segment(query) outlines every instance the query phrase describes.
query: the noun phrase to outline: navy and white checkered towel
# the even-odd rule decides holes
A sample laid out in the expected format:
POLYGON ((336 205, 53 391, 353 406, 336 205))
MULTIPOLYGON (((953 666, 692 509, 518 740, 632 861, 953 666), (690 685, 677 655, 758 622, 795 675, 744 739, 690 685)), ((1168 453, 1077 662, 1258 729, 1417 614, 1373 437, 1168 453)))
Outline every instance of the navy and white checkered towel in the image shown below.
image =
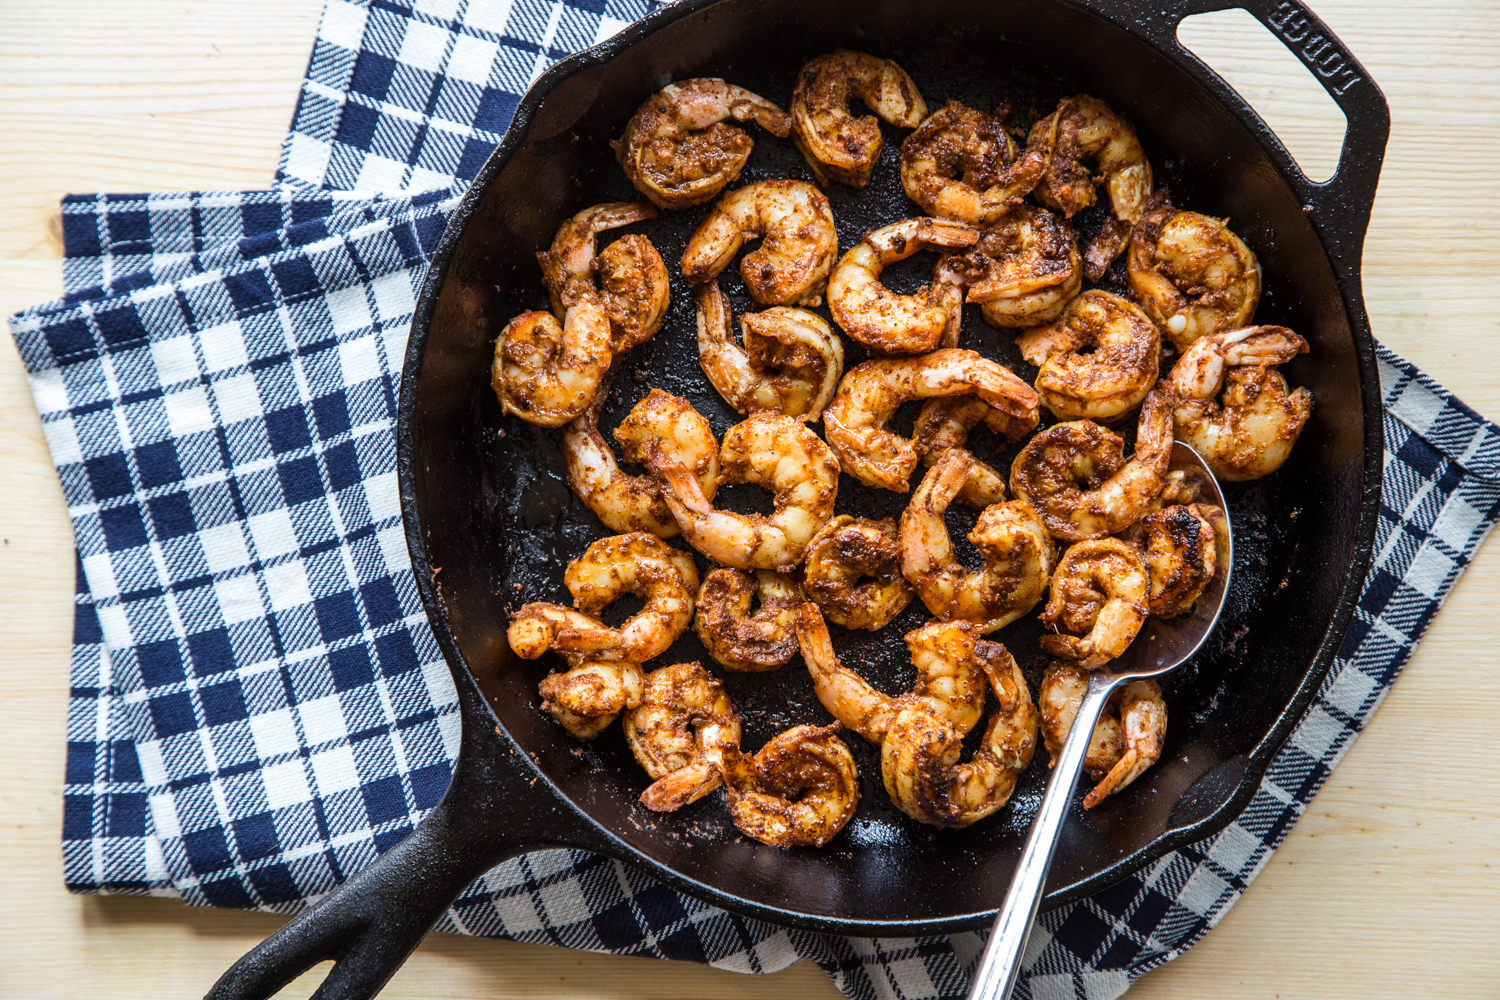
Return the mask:
MULTIPOLYGON (((497 140, 519 95, 547 62, 607 34, 646 8, 615 0, 425 0, 412 6, 329 1, 275 189, 256 193, 73 197, 64 202, 67 296, 11 318, 74 524, 80 560, 63 835, 67 884, 76 892, 176 895, 192 903, 293 912, 406 835, 443 794, 457 747, 457 698, 418 601, 400 525, 394 446, 396 384, 419 277, 458 191, 497 140)), ((1018 996, 1110 998, 1202 937, 1254 878, 1375 709, 1500 510, 1500 431, 1392 353, 1380 349, 1387 465, 1375 560, 1352 627, 1326 682, 1243 815, 1222 833, 1176 852, 1098 895, 1041 917, 1018 996)), ((820 936, 747 920, 673 892, 613 861, 578 851, 543 851, 512 859, 471 885, 439 925, 440 930, 702 962, 742 972, 776 971, 806 957, 852 998, 962 997, 982 934, 895 940, 820 936)))

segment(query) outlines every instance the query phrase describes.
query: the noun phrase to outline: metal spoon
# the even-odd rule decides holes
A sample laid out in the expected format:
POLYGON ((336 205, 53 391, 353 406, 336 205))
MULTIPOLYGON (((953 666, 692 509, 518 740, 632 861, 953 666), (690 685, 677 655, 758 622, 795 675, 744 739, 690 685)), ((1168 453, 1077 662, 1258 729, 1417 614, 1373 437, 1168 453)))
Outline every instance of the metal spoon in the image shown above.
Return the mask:
POLYGON ((1191 615, 1176 619, 1152 619, 1123 655, 1091 675, 1088 686, 1029 833, 1009 889, 975 974, 969 1000, 1004 1000, 1010 996, 1042 895, 1055 848, 1067 817, 1092 733, 1112 693, 1122 685, 1138 680, 1161 677, 1184 663, 1200 648, 1218 620, 1228 588, 1233 561, 1232 535, 1225 502, 1217 482, 1199 455, 1187 445, 1176 442, 1168 469, 1185 471, 1205 502, 1215 503, 1224 515, 1212 518, 1216 531, 1216 574, 1197 601, 1191 615))

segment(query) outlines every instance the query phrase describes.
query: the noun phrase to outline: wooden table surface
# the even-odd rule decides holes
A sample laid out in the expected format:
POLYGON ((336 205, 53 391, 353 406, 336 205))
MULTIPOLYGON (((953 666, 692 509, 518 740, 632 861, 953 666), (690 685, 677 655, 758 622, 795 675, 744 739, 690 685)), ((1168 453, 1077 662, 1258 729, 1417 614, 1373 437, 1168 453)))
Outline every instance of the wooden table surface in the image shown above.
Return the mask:
MULTIPOLYGON (((1197 948, 1138 983, 1134 997, 1495 996, 1500 978, 1497 829, 1500 799, 1490 720, 1500 699, 1495 603, 1500 597, 1500 552, 1493 545, 1477 557, 1369 727, 1244 897, 1197 948)), ((48 0, 0 0, 0 313, 7 314, 61 294, 58 197, 69 192, 260 188, 271 178, 323 0, 48 0)), ((68 896, 62 887, 59 833, 73 568, 72 537, 60 489, 13 343, 0 336, 0 869, 7 904, 0 913, 0 997, 198 997, 226 966, 283 921, 274 915, 190 909, 173 900, 68 896)), ((1370 70, 1390 100, 1394 126, 1365 253, 1364 290, 1376 335, 1486 414, 1500 415, 1500 376, 1495 291, 1500 275, 1500 205, 1493 178, 1500 152, 1500 6, 1486 0, 1415 5, 1397 0, 1317 0, 1318 11, 1370 70)), ((741 976, 685 964, 597 956, 538 946, 435 935, 425 943, 386 989, 388 997, 836 997, 834 988, 808 963, 768 977, 741 976)), ((1242 89, 1314 175, 1329 173, 1341 128, 1324 115, 1325 100, 1285 81, 1284 54, 1265 33, 1240 33, 1233 15, 1214 15, 1183 28, 1183 37, 1242 89)), ((316 970, 286 992, 304 997, 316 986, 316 970)))

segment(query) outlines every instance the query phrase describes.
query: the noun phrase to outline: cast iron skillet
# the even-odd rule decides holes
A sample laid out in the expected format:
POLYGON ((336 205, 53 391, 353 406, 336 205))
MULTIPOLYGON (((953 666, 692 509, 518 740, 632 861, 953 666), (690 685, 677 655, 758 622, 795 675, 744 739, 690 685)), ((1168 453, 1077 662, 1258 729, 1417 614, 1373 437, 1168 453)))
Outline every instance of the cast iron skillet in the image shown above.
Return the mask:
MULTIPOLYGON (((1045 775, 1035 764, 1004 812, 965 831, 932 831, 889 809, 872 749, 851 736, 866 784, 859 815, 826 849, 775 850, 736 835, 715 795, 668 817, 648 813, 635 799, 647 782, 616 731, 587 746, 570 738, 537 708, 536 682, 554 664, 517 660, 504 640, 509 611, 528 599, 566 600, 561 567, 604 531, 562 483, 556 435, 500 416, 487 376, 494 334, 512 314, 546 304, 533 252, 547 246, 560 220, 589 204, 635 197, 606 147, 642 100, 671 79, 718 74, 786 105, 797 68, 807 57, 845 45, 898 59, 935 107, 950 95, 982 108, 1005 96, 1018 122, 1078 90, 1105 98, 1132 123, 1179 205, 1228 217, 1262 260, 1266 290, 1256 321, 1290 325, 1310 340, 1311 354, 1287 367, 1292 382, 1311 387, 1318 403, 1291 461, 1275 476, 1228 491, 1239 538, 1235 587, 1216 637, 1168 690, 1171 725, 1162 761, 1128 790, 1087 815, 1076 811, 1056 854, 1045 905, 1055 907, 1095 892, 1170 851, 1220 830, 1246 806, 1273 756, 1302 714, 1340 645, 1371 555, 1381 479, 1380 395, 1359 278, 1360 254, 1390 123, 1383 97, 1350 52, 1300 3, 1255 0, 1244 4, 1315 71, 1349 120, 1337 173, 1324 185, 1307 181, 1274 135, 1234 91, 1175 40, 1184 15, 1236 5, 1232 0, 832 0, 690 0, 655 12, 600 46, 553 66, 522 100, 509 131, 450 220, 415 310, 399 401, 399 469, 407 535, 421 596, 460 693, 463 728, 459 762, 445 799, 410 837, 244 957, 215 985, 210 997, 266 996, 319 960, 338 959, 318 996, 361 997, 374 994, 468 883, 503 858, 544 845, 584 848, 621 858, 675 888, 746 915, 817 931, 902 937, 986 926, 1003 896, 1045 775)), ((698 372, 688 289, 674 278, 674 305, 663 333, 628 359, 603 418, 608 428, 653 384, 689 397, 720 434, 737 420, 698 372)), ((791 723, 826 719, 797 660, 778 674, 730 677, 750 748, 791 723)), ((869 191, 830 190, 844 248, 870 226, 916 213, 893 178, 900 133, 888 132, 886 159, 869 191)), ((835 634, 836 645, 889 691, 911 683, 901 634, 926 618, 918 603, 879 636, 835 634)), ((791 145, 754 130, 758 149, 742 180, 808 175, 791 145)), ((906 498, 842 480, 838 510, 880 516, 898 514, 906 498)), ((644 224, 669 265, 706 207, 644 224)), ((973 317, 962 341, 1029 373, 1008 340, 973 317)), ((1029 625, 1000 632, 1037 682, 1029 625)), ((737 313, 749 305, 734 267, 722 278, 737 313)), ((702 656, 689 637, 660 663, 702 656)), ((730 489, 726 501, 747 510, 759 501, 730 489)), ((891 281, 921 280, 918 261, 891 281)), ((1077 219, 1085 236, 1098 217, 1077 219)))

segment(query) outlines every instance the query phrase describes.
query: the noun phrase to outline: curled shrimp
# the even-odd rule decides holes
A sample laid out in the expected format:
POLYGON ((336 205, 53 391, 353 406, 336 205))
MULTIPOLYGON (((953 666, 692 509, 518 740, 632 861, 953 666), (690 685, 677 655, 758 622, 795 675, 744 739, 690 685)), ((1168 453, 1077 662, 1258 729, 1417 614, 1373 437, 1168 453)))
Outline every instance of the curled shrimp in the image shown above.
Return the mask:
POLYGON ((688 241, 680 260, 684 277, 691 283, 701 283, 717 277, 730 263, 747 240, 762 239, 761 245, 743 257, 740 270, 751 296, 760 304, 819 306, 838 250, 837 235, 828 198, 811 183, 785 179, 753 183, 726 194, 701 222, 688 241))
POLYGON ((726 784, 726 802, 733 822, 746 836, 771 846, 822 846, 834 837, 853 816, 859 797, 858 767, 846 745, 835 735, 841 727, 836 723, 822 728, 803 724, 775 736, 753 755, 747 755, 709 731, 706 736, 717 739, 709 757, 717 762, 726 784))
POLYGON ((843 342, 820 316, 804 309, 777 307, 740 316, 744 347, 734 340, 729 303, 714 281, 709 281, 696 289, 699 360, 706 376, 729 405, 741 413, 766 410, 809 421, 818 419, 833 393, 844 370, 843 342))
POLYGON ((593 289, 584 286, 570 293, 562 324, 552 314, 535 310, 511 319, 495 341, 491 383, 504 411, 538 427, 559 427, 588 410, 613 361, 610 320, 593 289))
POLYGON ((964 247, 974 244, 979 232, 964 223, 941 219, 911 218, 873 230, 841 257, 828 282, 828 305, 835 322, 854 339, 884 353, 911 354, 929 351, 939 345, 955 347, 960 332, 963 290, 960 278, 940 261, 931 283, 908 295, 897 295, 880 282, 884 268, 927 247, 964 247))
MULTIPOLYGON (((661 496, 660 486, 651 476, 632 476, 622 472, 598 425, 598 403, 602 402, 603 392, 589 411, 569 424, 561 439, 567 480, 574 493, 614 532, 648 531, 660 538, 675 537, 681 531, 661 496)), ((655 388, 635 406, 613 433, 628 462, 646 464, 650 447, 656 447, 686 467, 697 480, 706 497, 712 498, 717 488, 718 446, 708 422, 684 399, 655 388)))
POLYGON ((976 629, 967 622, 931 622, 905 635, 917 676, 913 690, 895 697, 876 690, 855 671, 842 664, 834 651, 826 623, 816 604, 807 603, 798 611, 797 630, 801 650, 819 700, 838 721, 873 743, 883 743, 894 720, 903 710, 915 708, 942 718, 966 734, 980 721, 985 703, 986 675, 975 659, 976 629))
POLYGON ((920 455, 912 441, 886 429, 886 424, 902 404, 915 399, 975 395, 1017 421, 1036 421, 1038 397, 1033 389, 1007 368, 972 351, 949 347, 920 357, 882 359, 864 362, 846 373, 832 402, 824 412, 825 433, 844 471, 867 485, 904 493, 920 455))
POLYGON ((929 214, 977 225, 991 224, 1022 200, 1042 177, 1043 160, 1033 153, 1020 154, 1000 117, 971 109, 952 99, 927 118, 902 144, 901 177, 906 194, 929 214))
MULTIPOLYGON (((1084 796, 1084 809, 1093 809, 1108 796, 1130 784, 1159 759, 1166 731, 1166 709, 1159 685, 1153 679, 1126 684, 1111 700, 1116 715, 1103 715, 1091 736, 1084 770, 1099 783, 1084 796)), ((1088 671, 1075 663, 1055 660, 1045 672, 1040 692, 1042 730, 1054 767, 1070 731, 1088 683, 1088 671)))
POLYGON ((792 121, 779 107, 749 91, 716 78, 698 78, 673 82, 644 102, 629 122, 621 139, 610 144, 634 187, 661 208, 678 209, 706 203, 739 176, 755 144, 743 130, 725 122, 729 117, 742 122, 753 120, 779 138, 788 136, 792 121))
POLYGON ((1276 367, 1307 351, 1307 342, 1288 328, 1277 326, 1254 326, 1201 337, 1182 355, 1165 381, 1176 391, 1175 430, 1177 437, 1199 452, 1218 479, 1232 481, 1255 479, 1272 473, 1284 463, 1310 415, 1313 399, 1306 387, 1290 391, 1285 380, 1276 367))
MULTIPOLYGON (((924 403, 914 421, 912 443, 923 464, 929 467, 936 464, 948 450, 967 450, 968 434, 982 422, 994 433, 1013 443, 1038 426, 1039 414, 1035 410, 1028 417, 1018 417, 998 409, 975 397, 949 397, 932 398, 924 403)), ((978 510, 1006 499, 1005 479, 1000 472, 975 458, 970 467, 968 478, 956 499, 978 510)))
POLYGON ((832 450, 799 420, 762 411, 726 431, 720 447, 720 484, 747 482, 773 489, 775 511, 772 515, 740 514, 715 509, 686 467, 659 451, 651 454, 651 469, 664 480, 664 497, 689 544, 717 563, 740 569, 771 569, 796 566, 813 534, 833 515, 840 468, 832 450))
POLYGON ((1018 778, 1029 764, 1037 742, 1038 714, 1022 674, 1013 657, 1000 642, 976 642, 975 657, 988 678, 998 701, 979 747, 968 762, 959 763, 964 733, 948 721, 921 709, 904 709, 894 718, 882 746, 882 772, 885 785, 895 805, 922 823, 950 828, 965 827, 998 811, 1009 799, 1018 778))
POLYGON ((1157 388, 1147 395, 1138 418, 1135 454, 1127 461, 1123 458, 1123 440, 1117 435, 1090 420, 1065 422, 1048 428, 1032 438, 1013 461, 1011 472, 1011 493, 1032 503, 1053 537, 1071 541, 1114 535, 1139 519, 1162 489, 1173 446, 1172 423, 1173 397, 1170 389, 1157 388))
POLYGON ((1218 508, 1193 504, 1175 504, 1147 514, 1140 523, 1142 538, 1142 557, 1149 579, 1148 606, 1151 616, 1175 617, 1188 611, 1212 579, 1217 567, 1216 531, 1211 518, 1222 513, 1218 508))
POLYGON ((949 267, 960 275, 966 287, 966 302, 980 304, 985 321, 995 327, 1020 328, 1035 326, 1057 319, 1078 293, 1082 284, 1081 261, 1072 229, 1066 221, 1047 210, 1027 205, 1016 205, 982 231, 978 240, 968 252, 950 257, 949 267))
POLYGON ((697 633, 713 659, 729 670, 754 672, 774 670, 787 663, 797 651, 794 621, 796 612, 805 599, 798 583, 772 570, 746 571, 719 567, 709 573, 700 587, 696 625, 697 633), (752 605, 757 596, 761 606, 752 612, 752 605))
POLYGON ((1112 214, 1084 254, 1085 276, 1097 282, 1129 241, 1132 227, 1141 219, 1153 190, 1152 170, 1134 130, 1101 100, 1085 95, 1063 98, 1053 114, 1036 122, 1028 136, 1028 151, 1040 154, 1043 164, 1042 176, 1033 193, 1043 205, 1063 213, 1068 219, 1096 202, 1095 184, 1102 180, 1107 185, 1112 214))
POLYGON ((890 519, 877 521, 840 514, 826 523, 809 543, 805 553, 803 589, 828 619, 844 628, 874 630, 884 627, 910 603, 914 593, 901 574, 897 525, 890 519))
POLYGON ((1071 302, 1063 316, 1054 323, 1027 331, 1015 340, 1025 360, 1040 367, 1034 383, 1042 402, 1059 418, 1110 420, 1125 415, 1139 404, 1159 380, 1160 333, 1155 323, 1134 304, 1108 291, 1097 289, 1085 292, 1071 302))
POLYGON ((1202 336, 1244 326, 1251 319, 1261 295, 1261 272, 1256 255, 1227 225, 1227 221, 1162 205, 1148 211, 1137 224, 1131 238, 1127 269, 1129 283, 1145 310, 1181 352, 1202 336))
POLYGON ((1053 546, 1043 523, 1031 505, 1022 499, 985 507, 968 537, 983 558, 983 567, 973 571, 958 563, 943 515, 967 479, 971 459, 964 451, 949 451, 922 479, 901 519, 900 536, 902 571, 930 611, 941 620, 971 622, 980 633, 989 633, 1018 619, 1034 607, 1045 591, 1055 558, 1053 546))
POLYGON ((856 97, 884 121, 899 128, 916 128, 927 114, 926 105, 911 78, 894 62, 861 52, 844 50, 813 58, 801 68, 790 104, 794 141, 821 185, 836 181, 858 188, 864 188, 884 146, 880 128, 874 116, 852 117, 848 103, 856 97))
POLYGON ((1066 550, 1053 576, 1048 604, 1040 617, 1043 622, 1054 625, 1060 622, 1070 632, 1087 633, 1082 637, 1060 634, 1042 635, 1040 645, 1051 655, 1074 660, 1087 669, 1094 669, 1123 654, 1144 624, 1148 613, 1149 579, 1138 550, 1116 537, 1077 541, 1066 550))
POLYGON ((645 675, 640 703, 625 713, 623 723, 626 739, 635 757, 653 781, 639 798, 646 807, 657 812, 673 811, 709 794, 722 783, 720 771, 709 755, 706 738, 717 740, 716 747, 738 744, 741 722, 721 682, 705 671, 698 662, 688 662, 662 667, 645 675))
POLYGON ((649 238, 638 234, 626 235, 597 254, 597 234, 657 216, 656 209, 648 202, 643 202, 598 204, 577 214, 560 227, 549 250, 536 254, 551 296, 554 314, 561 320, 566 313, 569 290, 580 283, 594 289, 596 278, 603 284, 598 296, 611 322, 613 352, 621 354, 650 339, 659 330, 670 301, 669 278, 664 264, 649 238))

